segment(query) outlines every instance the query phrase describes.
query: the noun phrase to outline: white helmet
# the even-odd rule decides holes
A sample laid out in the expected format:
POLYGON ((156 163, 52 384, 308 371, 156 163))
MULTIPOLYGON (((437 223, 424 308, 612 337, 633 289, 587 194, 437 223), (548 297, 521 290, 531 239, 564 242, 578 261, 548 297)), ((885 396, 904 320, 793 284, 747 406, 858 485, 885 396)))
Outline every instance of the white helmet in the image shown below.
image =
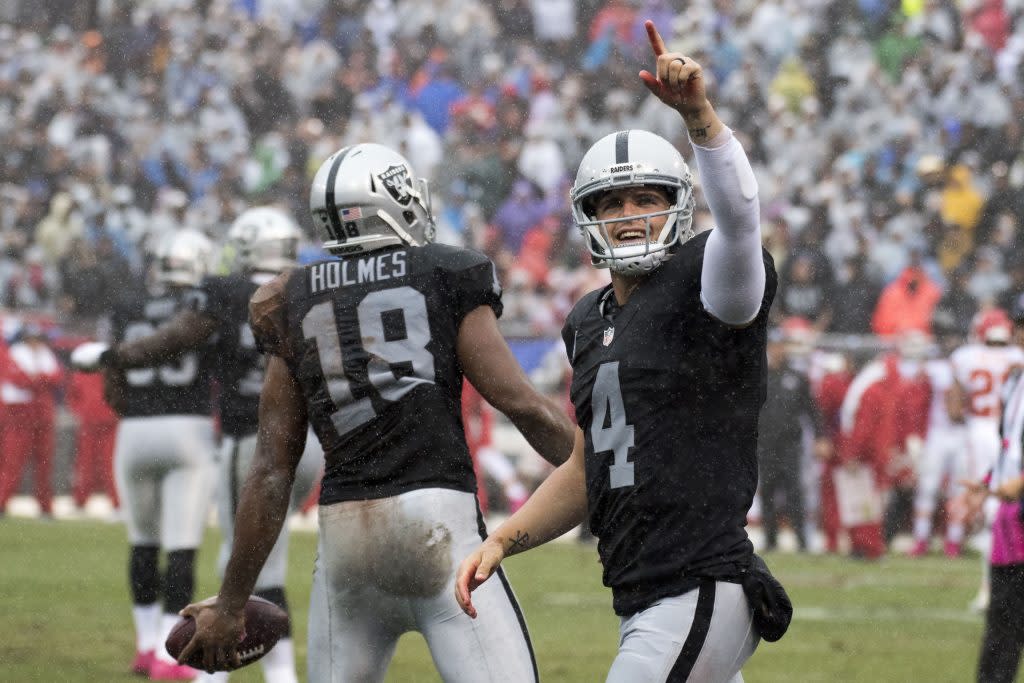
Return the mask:
POLYGON ((154 251, 155 261, 155 281, 162 285, 185 286, 198 286, 209 269, 214 248, 213 243, 202 233, 189 227, 169 233, 162 238, 154 251))
POLYGON ((310 208, 314 223, 327 234, 328 239, 323 246, 329 252, 340 255, 365 252, 401 244, 421 246, 433 240, 435 232, 427 180, 416 177, 408 161, 398 153, 380 144, 366 143, 344 148, 335 153, 320 166, 313 180, 310 195, 310 208))
POLYGON ((694 204, 692 177, 688 167, 678 150, 664 138, 643 130, 625 130, 607 135, 596 142, 583 157, 570 196, 574 218, 586 242, 595 266, 609 268, 618 273, 639 274, 651 271, 667 259, 671 246, 694 237, 692 227, 694 204), (669 210, 601 221, 596 220, 594 213, 597 198, 606 191, 619 188, 654 184, 668 190, 670 205, 669 210), (609 235, 609 224, 639 219, 646 220, 647 239, 644 244, 613 247, 609 235), (663 215, 668 217, 659 235, 651 235, 651 219, 663 215))
POLYGON ((235 219, 227 233, 228 244, 235 250, 235 266, 255 272, 278 273, 297 263, 298 246, 303 234, 288 212, 273 206, 261 206, 246 210, 235 219))

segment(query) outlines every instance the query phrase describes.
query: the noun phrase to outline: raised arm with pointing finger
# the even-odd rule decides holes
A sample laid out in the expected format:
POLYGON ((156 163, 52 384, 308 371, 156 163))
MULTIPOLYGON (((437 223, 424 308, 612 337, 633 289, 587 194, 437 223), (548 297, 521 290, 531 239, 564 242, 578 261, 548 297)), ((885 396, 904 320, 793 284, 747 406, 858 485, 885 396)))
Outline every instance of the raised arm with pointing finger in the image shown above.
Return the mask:
POLYGON ((456 581, 456 600, 471 617, 478 612, 470 594, 485 582, 505 556, 539 545, 573 527, 588 513, 616 613, 621 617, 620 648, 607 679, 611 682, 681 680, 730 681, 755 649, 759 634, 775 640, 784 632, 790 611, 784 592, 753 552, 744 523, 757 485, 756 441, 758 413, 765 396, 767 320, 777 281, 772 259, 761 247, 756 183, 742 147, 720 120, 706 96, 701 66, 685 55, 668 52, 652 22, 645 23, 657 67, 639 74, 647 89, 684 118, 693 145, 704 193, 716 222, 714 231, 693 234, 693 185, 687 164, 670 143, 644 130, 619 131, 597 141, 584 156, 571 193, 574 215, 595 266, 611 269, 611 285, 585 295, 569 314, 562 335, 573 372, 571 393, 579 427, 572 456, 551 475, 523 507, 496 530, 461 564, 456 581))

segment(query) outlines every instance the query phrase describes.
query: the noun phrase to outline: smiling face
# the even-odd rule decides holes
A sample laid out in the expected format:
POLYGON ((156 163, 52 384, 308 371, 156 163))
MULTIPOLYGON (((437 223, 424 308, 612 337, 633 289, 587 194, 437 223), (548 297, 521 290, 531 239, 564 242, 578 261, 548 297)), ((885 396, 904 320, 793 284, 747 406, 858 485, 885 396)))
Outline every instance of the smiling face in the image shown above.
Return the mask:
MULTIPOLYGON (((620 219, 658 212, 667 211, 671 205, 667 191, 662 187, 654 185, 646 185, 619 188, 610 190, 598 197, 594 205, 594 218, 599 221, 615 221, 605 224, 611 247, 644 243, 648 239, 647 219, 639 218, 633 221, 620 219)), ((656 240, 669 217, 667 214, 650 218, 650 239, 656 240)))

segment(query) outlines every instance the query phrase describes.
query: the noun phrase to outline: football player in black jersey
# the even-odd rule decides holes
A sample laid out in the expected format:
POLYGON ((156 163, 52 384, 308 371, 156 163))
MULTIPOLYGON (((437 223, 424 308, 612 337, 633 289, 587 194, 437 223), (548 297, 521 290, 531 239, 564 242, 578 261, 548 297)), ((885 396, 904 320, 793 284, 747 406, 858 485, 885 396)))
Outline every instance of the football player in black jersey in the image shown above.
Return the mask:
POLYGON ((611 268, 612 284, 582 297, 567 319, 562 335, 573 370, 571 394, 579 427, 570 459, 550 476, 527 503, 463 562, 458 574, 456 598, 469 615, 487 615, 474 597, 504 557, 546 542, 578 525, 588 513, 620 625, 620 647, 607 679, 613 682, 742 680, 740 669, 759 643, 752 610, 742 587, 755 559, 744 525, 757 485, 756 437, 759 409, 765 397, 766 324, 777 281, 772 261, 761 245, 757 185, 742 147, 708 102, 700 65, 682 54, 668 52, 651 21, 646 23, 657 69, 639 75, 651 92, 682 115, 692 141, 704 193, 718 227, 696 236, 692 231, 693 189, 686 163, 670 143, 644 130, 619 131, 596 142, 584 156, 571 195, 575 215, 596 266, 611 268))
POLYGON ((464 374, 491 405, 505 413, 539 452, 556 465, 564 461, 572 447, 572 425, 557 404, 534 391, 500 333, 501 291, 492 262, 478 252, 432 243, 434 228, 427 188, 402 156, 378 144, 361 144, 339 150, 322 165, 313 181, 310 201, 314 222, 330 237, 323 247, 340 258, 292 270, 259 289, 250 302, 250 319, 259 347, 272 355, 261 397, 257 455, 240 500, 234 547, 218 598, 185 609, 197 619, 197 634, 180 655, 184 659, 199 647, 210 670, 236 662, 242 609, 284 517, 290 485, 308 422, 324 446, 326 462, 319 507, 320 535, 309 622, 309 681, 382 681, 400 635, 411 630, 422 633, 444 681, 534 681, 538 677, 526 625, 504 574, 479 598, 488 604, 488 618, 476 624, 450 599, 457 563, 485 534, 476 499, 476 483, 461 418, 460 399, 464 374))
MULTIPOLYGON (((211 380, 214 357, 212 344, 206 344, 171 359, 166 358, 139 365, 135 369, 108 373, 107 399, 120 415, 114 457, 115 477, 131 547, 129 571, 137 645, 133 671, 160 680, 190 680, 197 672, 174 662, 162 644, 179 617, 177 612, 193 598, 195 552, 201 541, 216 473, 213 425, 211 417, 211 380), (166 552, 166 568, 161 578, 159 553, 166 552)), ((188 291, 203 279, 214 247, 199 231, 182 230, 164 237, 155 250, 153 283, 149 291, 127 296, 116 304, 111 319, 111 331, 114 343, 128 343, 149 335, 186 306, 188 291)), ((73 365, 88 348, 76 349, 73 365)))
MULTIPOLYGON (((257 350, 248 319, 248 301, 257 288, 287 268, 295 266, 301 231, 289 214, 273 206, 254 207, 240 214, 229 229, 225 251, 231 255, 227 265, 233 272, 227 275, 209 275, 185 297, 188 305, 171 320, 146 337, 122 343, 108 350, 99 347, 103 355, 76 353, 77 359, 86 370, 99 366, 121 370, 167 362, 214 342, 217 361, 215 375, 220 386, 218 409, 222 434, 217 492, 218 516, 222 532, 220 567, 222 571, 231 550, 235 512, 241 488, 255 451, 259 395, 264 381, 265 357, 257 350)), ((285 525, 255 585, 255 594, 288 609, 284 588, 287 564, 288 531, 285 525)), ((322 471, 323 455, 316 437, 310 436, 297 472, 289 512, 295 511, 307 497, 322 471)), ((286 635, 260 662, 267 683, 290 683, 297 680, 292 639, 286 635)), ((199 680, 224 680, 227 674, 218 674, 217 678, 201 676, 199 680)))

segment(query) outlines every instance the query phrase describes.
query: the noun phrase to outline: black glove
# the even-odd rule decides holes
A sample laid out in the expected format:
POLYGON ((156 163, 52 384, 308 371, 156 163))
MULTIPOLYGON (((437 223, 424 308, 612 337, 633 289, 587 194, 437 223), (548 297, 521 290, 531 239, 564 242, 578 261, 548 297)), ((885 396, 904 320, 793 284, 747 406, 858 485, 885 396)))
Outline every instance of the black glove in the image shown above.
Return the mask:
POLYGON ((781 583, 772 575, 763 559, 755 553, 752 557, 750 567, 743 573, 742 586, 753 611, 753 622, 761 637, 766 641, 774 642, 782 638, 786 632, 792 619, 793 609, 792 603, 781 583))

